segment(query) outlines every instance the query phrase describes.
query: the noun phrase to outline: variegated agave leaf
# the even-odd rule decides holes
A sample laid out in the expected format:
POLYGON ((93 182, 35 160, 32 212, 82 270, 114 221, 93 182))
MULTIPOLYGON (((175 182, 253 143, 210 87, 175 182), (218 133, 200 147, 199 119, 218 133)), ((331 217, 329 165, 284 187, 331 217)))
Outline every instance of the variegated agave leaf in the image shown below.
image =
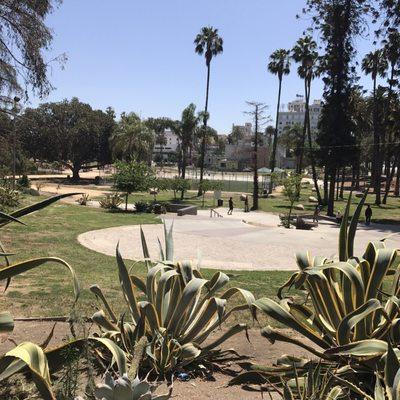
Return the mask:
MULTIPOLYGON (((117 318, 99 287, 94 285, 91 288, 103 305, 106 312, 99 311, 92 318, 101 329, 102 335, 116 341, 126 352, 130 353, 141 336, 145 335, 148 339, 147 356, 160 376, 173 369, 179 364, 187 364, 200 357, 209 355, 231 336, 247 329, 246 325, 239 324, 229 329, 219 338, 204 346, 205 340, 224 322, 235 312, 249 309, 255 300, 251 292, 238 288, 230 288, 223 292, 223 288, 229 283, 229 276, 219 271, 209 280, 204 279, 198 269, 192 266, 191 262, 172 263, 172 246, 168 244, 172 241, 172 227, 168 231, 165 227, 166 240, 165 261, 148 263, 148 272, 144 280, 128 271, 117 247, 117 262, 122 291, 130 315, 125 315, 123 324, 116 323, 117 318), (240 304, 229 308, 230 300, 235 296, 245 300, 240 304)), ((142 231, 142 242, 145 259, 149 259, 148 248, 142 231)))

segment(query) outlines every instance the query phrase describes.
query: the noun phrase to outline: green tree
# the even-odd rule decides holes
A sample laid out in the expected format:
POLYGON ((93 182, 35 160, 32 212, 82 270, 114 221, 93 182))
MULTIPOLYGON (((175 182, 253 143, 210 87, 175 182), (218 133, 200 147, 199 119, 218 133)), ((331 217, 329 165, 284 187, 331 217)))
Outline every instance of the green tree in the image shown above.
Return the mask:
POLYGON ((205 196, 206 192, 214 190, 221 190, 222 186, 221 182, 205 179, 201 182, 199 182, 199 189, 201 190, 202 196, 202 205, 203 209, 205 205, 205 196))
POLYGON ((123 112, 111 140, 111 144, 114 157, 120 160, 130 161, 134 159, 145 162, 149 165, 151 165, 152 156, 155 140, 155 132, 135 113, 128 113, 123 112))
POLYGON ((281 145, 285 147, 288 150, 292 151, 296 159, 296 165, 299 165, 303 147, 304 131, 302 125, 297 123, 295 125, 287 126, 284 128, 282 133, 279 138, 281 145))
POLYGON ((295 62, 299 64, 297 71, 299 76, 304 82, 305 104, 305 117, 303 127, 303 134, 301 148, 297 165, 297 173, 301 173, 303 165, 305 143, 306 135, 308 140, 308 145, 314 185, 319 203, 321 204, 322 200, 318 183, 318 177, 316 171, 316 163, 312 140, 309 106, 310 102, 311 86, 313 79, 319 75, 319 56, 317 50, 317 44, 310 35, 306 35, 298 40, 292 50, 292 56, 295 62))
MULTIPOLYGON (((283 49, 278 49, 272 53, 269 59, 268 67, 268 71, 278 77, 278 95, 276 113, 275 129, 273 142, 272 147, 272 152, 270 162, 270 168, 273 173, 276 166, 276 156, 278 140, 278 127, 279 113, 281 97, 283 76, 290 74, 290 51, 283 49)), ((272 193, 272 182, 269 188, 269 192, 272 193)))
POLYGON ((380 151, 380 133, 378 129, 377 112, 378 108, 377 101, 377 81, 378 77, 385 77, 388 64, 383 49, 379 49, 366 54, 362 61, 362 69, 365 74, 371 76, 373 83, 373 145, 372 170, 372 182, 375 193, 375 205, 381 205, 381 179, 382 163, 380 151))
POLYGON ((155 175, 151 168, 145 162, 138 162, 134 160, 128 161, 117 161, 115 164, 116 172, 113 176, 114 184, 114 188, 117 190, 125 193, 125 210, 127 210, 129 194, 136 192, 145 192, 155 185, 155 175))
POLYGON ((282 180, 283 190, 283 194, 288 198, 290 205, 287 222, 287 228, 290 228, 290 223, 293 207, 295 202, 299 201, 301 190, 301 184, 302 178, 301 174, 293 173, 286 178, 282 180))
POLYGON ((196 106, 192 103, 182 111, 181 121, 175 121, 173 128, 174 133, 176 134, 179 140, 180 144, 181 158, 180 156, 181 163, 180 167, 181 171, 181 176, 184 180, 186 176, 186 169, 188 161, 188 156, 189 150, 193 144, 199 120, 196 114, 196 106))
POLYGON ((307 0, 307 6, 305 10, 311 16, 314 28, 320 36, 324 49, 324 53, 322 57, 321 68, 324 84, 323 106, 319 124, 317 142, 320 146, 319 157, 321 164, 325 166, 326 197, 328 215, 334 216, 334 209, 336 178, 339 170, 350 163, 356 140, 352 134, 353 121, 349 111, 352 91, 357 79, 355 66, 356 58, 356 51, 354 45, 354 40, 365 31, 366 25, 365 14, 370 10, 370 0, 307 0))
POLYGON ((56 103, 43 103, 36 109, 28 108, 17 121, 16 126, 17 134, 26 154, 34 159, 46 162, 60 162, 72 171, 73 180, 79 180, 79 171, 85 166, 96 163, 103 165, 110 163, 109 139, 113 132, 115 126, 112 113, 105 113, 100 110, 93 110, 89 104, 80 102, 76 97, 70 101, 66 100, 56 103))
POLYGON ((163 150, 167 143, 166 135, 165 133, 166 129, 172 129, 174 123, 171 119, 164 117, 158 118, 149 118, 144 122, 150 129, 154 131, 155 135, 155 144, 160 147, 160 152, 161 164, 163 164, 163 150))
MULTIPOLYGON (((195 52, 200 55, 204 55, 206 63, 207 71, 206 96, 205 103, 205 107, 203 115, 203 122, 204 128, 202 132, 203 136, 201 141, 200 164, 200 182, 203 182, 204 166, 206 147, 206 141, 207 125, 209 116, 208 109, 209 95, 210 79, 211 63, 212 59, 223 52, 223 40, 219 35, 218 30, 210 26, 208 27, 203 27, 200 32, 196 37, 194 41, 195 47, 195 52)), ((199 195, 201 195, 201 184, 199 187, 199 195)))
MULTIPOLYGON (((0 102, 3 106, 12 104, 12 99, 15 93, 27 97, 30 89, 41 98, 47 95, 52 88, 48 78, 49 62, 44 59, 44 51, 50 48, 53 37, 51 30, 46 25, 46 18, 60 2, 56 0, 39 1, 17 0, 2 0, 0 4, 0 77, 0 91, 1 95, 0 102)), ((62 62, 63 56, 56 58, 62 62)))

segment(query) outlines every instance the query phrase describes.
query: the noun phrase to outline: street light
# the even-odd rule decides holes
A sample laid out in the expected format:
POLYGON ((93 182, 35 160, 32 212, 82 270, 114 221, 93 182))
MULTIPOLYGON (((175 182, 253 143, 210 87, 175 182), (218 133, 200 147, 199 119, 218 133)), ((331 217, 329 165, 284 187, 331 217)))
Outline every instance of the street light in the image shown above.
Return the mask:
POLYGON ((15 122, 18 111, 18 104, 20 100, 19 96, 15 96, 13 100, 13 106, 12 110, 13 118, 13 125, 12 130, 13 138, 13 159, 12 164, 13 162, 12 169, 13 177, 12 184, 13 190, 15 190, 16 182, 16 124, 15 122))

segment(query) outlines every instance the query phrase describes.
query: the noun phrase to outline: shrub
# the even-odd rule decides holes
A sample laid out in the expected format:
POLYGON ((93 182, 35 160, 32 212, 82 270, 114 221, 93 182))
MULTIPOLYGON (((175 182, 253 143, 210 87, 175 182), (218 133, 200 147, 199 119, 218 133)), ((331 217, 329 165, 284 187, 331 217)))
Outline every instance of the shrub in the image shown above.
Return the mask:
POLYGON ((17 181, 17 185, 22 188, 30 188, 31 184, 31 183, 27 175, 25 174, 24 173, 17 181))
POLYGON ((204 342, 212 332, 237 311, 248 309, 254 301, 253 295, 248 291, 237 288, 230 288, 218 296, 219 291, 229 282, 229 276, 219 271, 209 280, 204 279, 199 269, 192 266, 189 262, 173 263, 172 227, 165 235, 166 246, 165 250, 160 248, 162 262, 151 263, 143 233, 141 232, 143 251, 148 269, 146 281, 135 275, 130 275, 117 246, 117 260, 120 282, 129 313, 118 318, 110 306, 99 286, 95 285, 90 289, 104 305, 107 314, 101 309, 92 318, 100 329, 103 337, 111 338, 127 353, 131 355, 137 341, 144 335, 148 340, 146 353, 148 366, 155 370, 161 377, 181 366, 215 355, 220 344, 234 335, 248 328, 244 323, 235 325, 219 338, 204 345, 204 342), (228 302, 236 293, 245 299, 244 304, 228 309, 228 302))
POLYGON ((89 200, 89 194, 82 194, 80 198, 77 201, 80 205, 85 206, 86 206, 89 200))
POLYGON ((148 208, 149 208, 149 204, 147 202, 139 201, 135 203, 135 206, 136 212, 140 213, 147 212, 148 208))
POLYGON ((118 210, 120 205, 122 204, 123 200, 120 194, 118 193, 114 193, 110 194, 107 194, 104 198, 99 201, 100 207, 109 210, 118 210))
POLYGON ((14 190, 10 181, 8 180, 4 180, 0 185, 0 211, 6 211, 11 209, 19 205, 19 195, 18 191, 14 190))

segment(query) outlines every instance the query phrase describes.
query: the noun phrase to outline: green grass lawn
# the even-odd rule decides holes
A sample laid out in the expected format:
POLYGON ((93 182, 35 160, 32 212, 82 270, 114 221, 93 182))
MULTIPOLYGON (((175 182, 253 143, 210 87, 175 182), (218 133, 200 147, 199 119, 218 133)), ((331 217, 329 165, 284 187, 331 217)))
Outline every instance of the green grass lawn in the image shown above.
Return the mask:
MULTIPOLYGON (((7 249, 16 253, 14 261, 44 256, 55 256, 63 258, 75 269, 83 290, 78 305, 79 312, 86 316, 91 316, 95 310, 96 301, 88 289, 91 284, 98 284, 103 288, 117 311, 124 311, 124 303, 120 290, 115 259, 90 250, 77 243, 77 236, 81 233, 91 230, 115 226, 141 224, 160 223, 159 219, 151 214, 110 213, 103 210, 61 203, 56 204, 22 219, 28 226, 12 224, 1 230, 0 237, 7 249)), ((49 264, 15 278, 3 298, 3 310, 8 309, 16 316, 45 316, 68 315, 73 299, 72 282, 68 271, 61 266, 49 264)), ((274 297, 279 286, 290 276, 289 272, 248 272, 226 271, 231 277, 231 286, 238 286, 252 291, 256 297, 274 297)), ((143 277, 145 273, 145 266, 140 263, 135 266, 136 273, 143 277)), ((210 278, 215 271, 211 270, 203 270, 205 277, 210 278)))

